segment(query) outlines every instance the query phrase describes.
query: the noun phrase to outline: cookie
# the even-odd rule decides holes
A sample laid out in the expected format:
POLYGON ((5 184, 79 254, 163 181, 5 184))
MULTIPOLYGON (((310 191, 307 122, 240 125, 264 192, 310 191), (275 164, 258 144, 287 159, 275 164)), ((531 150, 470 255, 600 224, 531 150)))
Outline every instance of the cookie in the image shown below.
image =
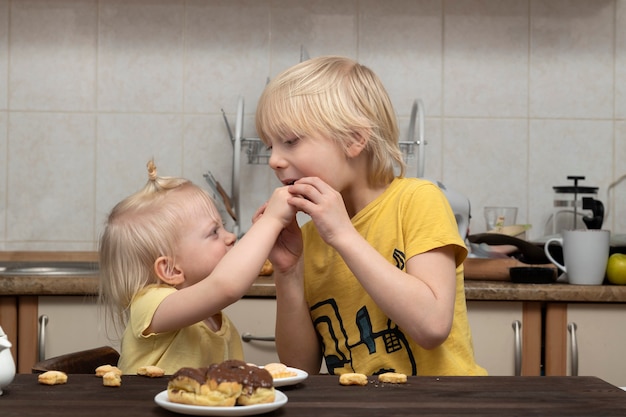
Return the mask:
POLYGON ((392 372, 388 372, 378 375, 378 381, 384 383, 386 383, 403 384, 407 382, 407 375, 400 373, 392 372))
POLYGON ((121 386, 121 374, 114 370, 108 372, 103 375, 102 374, 103 384, 105 386, 113 387, 117 387, 121 386))
POLYGON ((38 375, 38 381, 40 384, 51 385, 56 385, 63 384, 67 383, 68 377, 66 373, 60 371, 52 370, 38 375))
POLYGON ((367 385, 368 379, 366 375, 359 373, 346 373, 340 375, 339 380, 340 385, 358 385, 362 386, 367 385))
POLYGON ((109 372, 113 372, 121 376, 122 372, 118 367, 110 365, 111 364, 105 364, 107 365, 102 365, 96 368, 95 373, 96 377, 101 377, 105 375, 105 374, 109 372))
POLYGON ((137 369, 137 375, 140 375, 154 378, 156 377, 160 377, 164 376, 164 370, 159 367, 150 365, 148 366, 143 366, 137 369))

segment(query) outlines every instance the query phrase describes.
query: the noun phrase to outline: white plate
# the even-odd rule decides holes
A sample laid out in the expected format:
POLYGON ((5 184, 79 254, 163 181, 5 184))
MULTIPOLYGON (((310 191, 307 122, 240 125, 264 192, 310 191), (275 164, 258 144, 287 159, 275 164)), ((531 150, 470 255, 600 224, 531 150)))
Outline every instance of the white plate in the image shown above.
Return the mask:
POLYGON ((175 403, 168 400, 167 389, 155 395, 155 402, 160 406, 170 411, 187 415, 208 416, 245 416, 261 414, 275 410, 287 403, 287 396, 280 391, 275 390, 275 401, 272 403, 243 406, 222 407, 198 406, 175 403))
POLYGON ((279 387, 291 385, 294 385, 308 378, 308 374, 306 371, 295 368, 287 367, 288 370, 296 373, 296 375, 291 377, 281 378, 274 379, 273 382, 275 387, 279 387))

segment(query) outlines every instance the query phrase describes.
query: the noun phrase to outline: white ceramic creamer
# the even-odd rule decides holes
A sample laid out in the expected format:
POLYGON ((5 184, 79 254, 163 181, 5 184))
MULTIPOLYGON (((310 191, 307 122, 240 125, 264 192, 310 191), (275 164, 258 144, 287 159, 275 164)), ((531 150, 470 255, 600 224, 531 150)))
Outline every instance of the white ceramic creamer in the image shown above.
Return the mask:
POLYGON ((15 363, 10 350, 12 346, 11 342, 8 339, 8 337, 0 325, 0 395, 2 395, 3 389, 13 381, 16 372, 15 363))

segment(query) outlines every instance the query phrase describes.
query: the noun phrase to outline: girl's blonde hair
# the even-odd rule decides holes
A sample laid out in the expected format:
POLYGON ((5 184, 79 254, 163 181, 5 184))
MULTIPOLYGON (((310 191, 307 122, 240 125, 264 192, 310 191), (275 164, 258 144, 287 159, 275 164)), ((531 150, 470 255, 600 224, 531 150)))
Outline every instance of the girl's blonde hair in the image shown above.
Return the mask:
POLYGON ((101 304, 105 306, 116 327, 125 325, 130 305, 135 295, 148 285, 161 282, 154 271, 155 262, 159 256, 169 256, 173 261, 180 236, 180 227, 186 219, 198 212, 208 213, 221 223, 221 217, 208 193, 187 179, 172 177, 158 177, 154 163, 152 160, 148 164, 149 180, 143 189, 119 202, 112 210, 108 217, 99 245, 100 278, 99 293, 101 304))
POLYGON ((405 166, 398 143, 399 137, 396 115, 388 95, 377 75, 367 67, 347 58, 335 56, 324 56, 305 61, 284 71, 267 85, 259 100, 256 116, 256 130, 264 144, 290 137, 305 137, 316 133, 337 141, 345 148, 359 135, 364 135, 367 140, 365 149, 370 169, 368 176, 369 183, 377 186, 387 184, 395 177, 395 168, 399 167, 399 176, 404 176, 405 166))

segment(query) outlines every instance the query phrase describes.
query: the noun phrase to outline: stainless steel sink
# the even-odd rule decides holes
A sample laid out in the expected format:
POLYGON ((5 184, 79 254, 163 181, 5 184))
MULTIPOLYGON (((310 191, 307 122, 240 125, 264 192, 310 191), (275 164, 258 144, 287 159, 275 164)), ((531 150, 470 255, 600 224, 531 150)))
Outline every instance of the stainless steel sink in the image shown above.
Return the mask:
POLYGON ((99 267, 97 262, 84 262, 76 261, 58 262, 48 261, 42 262, 0 261, 0 276, 54 276, 58 277, 63 276, 74 276, 97 275, 99 271, 99 267))

